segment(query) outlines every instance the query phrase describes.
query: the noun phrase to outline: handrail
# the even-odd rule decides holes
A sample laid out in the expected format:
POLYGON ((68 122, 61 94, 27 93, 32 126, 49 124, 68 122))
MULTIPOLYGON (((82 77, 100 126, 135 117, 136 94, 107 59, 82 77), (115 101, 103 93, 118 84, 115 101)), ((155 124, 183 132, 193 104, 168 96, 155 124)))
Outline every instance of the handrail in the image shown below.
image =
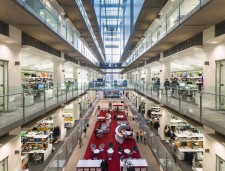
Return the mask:
POLYGON ((10 96, 17 95, 23 95, 23 93, 16 93, 12 94, 0 95, 0 97, 10 96))
MULTIPOLYGON (((95 111, 92 109, 95 109, 97 106, 99 99, 99 97, 97 97, 93 103, 93 105, 84 113, 86 114, 81 115, 84 117, 80 118, 80 119, 77 125, 64 142, 63 144, 58 151, 51 160, 48 164, 44 170, 45 171, 47 171, 54 160, 56 160, 59 156, 62 150, 63 149, 65 148, 70 138, 74 135, 75 131, 77 131, 78 127, 81 126, 82 128, 82 123, 85 116, 89 114, 90 116, 91 112, 91 111, 95 111)), ((66 163, 65 161, 64 166, 61 167, 64 167, 65 166, 68 161, 68 160, 70 156, 70 154, 67 158, 66 163)), ((77 142, 76 142, 73 147, 74 148, 77 144, 77 142)))

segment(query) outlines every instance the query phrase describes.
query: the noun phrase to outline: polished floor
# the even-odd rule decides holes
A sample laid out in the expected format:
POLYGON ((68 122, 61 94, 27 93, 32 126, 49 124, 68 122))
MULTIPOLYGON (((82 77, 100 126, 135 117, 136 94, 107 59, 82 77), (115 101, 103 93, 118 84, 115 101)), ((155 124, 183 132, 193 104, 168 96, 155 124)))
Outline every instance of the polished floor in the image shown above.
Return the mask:
MULTIPOLYGON (((95 125, 97 120, 95 115, 92 115, 91 119, 90 120, 89 125, 86 136, 82 135, 83 139, 83 143, 81 148, 77 145, 72 154, 65 168, 65 171, 75 171, 76 167, 77 164, 80 159, 83 159, 84 156, 87 148, 95 125)), ((143 143, 144 142, 138 142, 137 145, 140 153, 142 157, 143 158, 147 160, 149 167, 148 171, 160 171, 159 166, 151 151, 148 146, 143 143)), ((128 120, 131 126, 134 130, 134 132, 140 131, 135 121, 132 120, 132 115, 130 111, 128 111, 128 120)))

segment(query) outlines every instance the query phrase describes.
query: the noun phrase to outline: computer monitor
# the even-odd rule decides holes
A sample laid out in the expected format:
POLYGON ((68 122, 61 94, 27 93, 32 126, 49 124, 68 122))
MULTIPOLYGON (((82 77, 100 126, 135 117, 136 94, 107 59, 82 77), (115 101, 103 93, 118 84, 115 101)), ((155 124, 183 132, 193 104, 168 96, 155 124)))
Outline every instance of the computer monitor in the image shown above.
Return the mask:
POLYGON ((184 87, 185 85, 185 83, 181 82, 183 83, 179 83, 180 88, 181 87, 184 87))
POLYGON ((44 88, 44 84, 42 83, 38 83, 37 86, 38 90, 43 90, 44 88))

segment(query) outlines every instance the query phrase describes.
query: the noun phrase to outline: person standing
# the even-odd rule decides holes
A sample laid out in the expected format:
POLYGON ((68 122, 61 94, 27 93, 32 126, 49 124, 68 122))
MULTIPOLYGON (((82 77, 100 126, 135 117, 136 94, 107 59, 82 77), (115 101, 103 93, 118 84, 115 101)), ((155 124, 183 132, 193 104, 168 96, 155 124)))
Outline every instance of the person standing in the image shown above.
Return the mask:
POLYGON ((83 147, 82 146, 82 137, 80 137, 79 140, 79 148, 83 147))
POLYGON ((168 91, 170 88, 170 83, 167 78, 166 81, 164 83, 165 90, 166 92, 166 97, 168 95, 168 91))
POLYGON ((176 78, 174 78, 171 83, 171 86, 172 92, 171 96, 174 97, 175 89, 177 88, 178 82, 177 83, 176 78))
POLYGON ((83 131, 84 133, 85 138, 86 137, 86 133, 87 129, 86 126, 83 131))
POLYGON ((140 135, 140 136, 141 142, 142 142, 144 134, 141 130, 140 135))
POLYGON ((137 131, 136 136, 136 140, 138 143, 139 139, 139 133, 137 131))

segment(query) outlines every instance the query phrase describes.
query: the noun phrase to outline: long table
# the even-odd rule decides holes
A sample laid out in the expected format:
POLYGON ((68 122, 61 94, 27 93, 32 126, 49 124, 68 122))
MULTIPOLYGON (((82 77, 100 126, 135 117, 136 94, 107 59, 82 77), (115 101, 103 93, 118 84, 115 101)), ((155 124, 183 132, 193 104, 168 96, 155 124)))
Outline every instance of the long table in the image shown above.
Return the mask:
MULTIPOLYGON (((146 168, 147 171, 148 169, 147 170, 148 166, 148 165, 146 160, 144 159, 131 159, 126 161, 129 163, 130 162, 131 163, 130 167, 139 168, 146 168)), ((120 170, 122 171, 123 169, 124 161, 121 161, 120 159, 120 170)))
POLYGON ((84 168, 100 168, 100 167, 102 160, 79 160, 77 165, 77 169, 84 168))

